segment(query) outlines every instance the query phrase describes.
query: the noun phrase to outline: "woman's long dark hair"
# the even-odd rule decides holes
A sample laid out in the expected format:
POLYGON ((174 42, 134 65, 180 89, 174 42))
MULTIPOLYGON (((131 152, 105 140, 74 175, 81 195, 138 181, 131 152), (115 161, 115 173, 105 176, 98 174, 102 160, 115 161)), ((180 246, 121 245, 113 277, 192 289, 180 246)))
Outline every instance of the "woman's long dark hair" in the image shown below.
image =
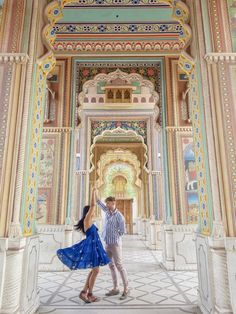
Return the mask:
POLYGON ((83 208, 83 213, 82 217, 76 225, 74 225, 75 230, 77 230, 82 231, 85 235, 84 224, 84 220, 90 208, 90 206, 88 205, 83 208))

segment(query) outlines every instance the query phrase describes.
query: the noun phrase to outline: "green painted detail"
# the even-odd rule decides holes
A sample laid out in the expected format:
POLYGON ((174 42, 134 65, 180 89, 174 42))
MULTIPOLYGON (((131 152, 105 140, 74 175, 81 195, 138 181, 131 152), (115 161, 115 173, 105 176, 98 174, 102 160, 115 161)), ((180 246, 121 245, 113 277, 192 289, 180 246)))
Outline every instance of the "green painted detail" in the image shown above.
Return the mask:
MULTIPOLYGON (((28 181, 27 183, 29 170, 28 168, 30 151, 30 145, 27 145, 26 153, 25 158, 25 167, 24 171, 25 175, 24 174, 23 189, 23 194, 21 204, 21 221, 22 231, 24 227, 25 216, 26 198, 27 189, 28 181)), ((32 89, 32 91, 30 101, 29 111, 27 139, 26 143, 30 143, 31 134, 32 130, 33 114, 34 102, 36 90, 36 84, 33 84, 32 89)), ((33 82, 37 81, 36 80, 37 65, 35 63, 34 65, 32 81, 33 82)))
POLYGON ((141 94, 141 89, 140 82, 134 82, 133 81, 132 85, 137 88, 133 91, 133 94, 141 94))
POLYGON ((163 115, 162 120, 163 127, 162 138, 163 162, 162 160, 163 166, 163 170, 165 177, 164 179, 165 197, 166 215, 165 220, 166 218, 166 223, 172 223, 172 215, 171 204, 170 199, 171 201, 170 192, 170 183, 168 161, 168 152, 167 135, 165 130, 167 117, 166 114, 166 92, 164 87, 165 85, 165 72, 163 68, 164 68, 163 61, 160 63, 162 64, 161 79, 162 97, 161 102, 162 100, 162 111, 163 115))
POLYGON ((102 86, 103 88, 106 84, 106 82, 104 81, 100 81, 102 82, 98 82, 97 85, 97 94, 105 94, 105 90, 102 89, 102 86))
MULTIPOLYGON (((28 53, 28 49, 30 37, 31 31, 30 25, 31 21, 31 14, 32 10, 33 2, 28 0, 26 5, 25 14, 23 30, 23 35, 22 45, 21 51, 27 53, 28 53)), ((1 3, 1 0, 0 1, 1 3)))
POLYGON ((77 9, 73 8, 63 10, 63 17, 60 21, 60 23, 96 23, 119 23, 126 22, 130 23, 135 22, 161 22, 172 21, 173 8, 139 8, 118 8, 114 10, 114 8, 81 8, 77 9))
POLYGON ((207 1, 203 0, 201 0, 202 12, 201 10, 202 14, 204 27, 204 34, 206 50, 207 53, 212 52, 211 35, 210 29, 210 25, 208 13, 207 1))
POLYGON ((233 51, 236 52, 236 4, 234 0, 227 0, 228 4, 228 9, 230 21, 231 31, 232 44, 233 46, 233 51))

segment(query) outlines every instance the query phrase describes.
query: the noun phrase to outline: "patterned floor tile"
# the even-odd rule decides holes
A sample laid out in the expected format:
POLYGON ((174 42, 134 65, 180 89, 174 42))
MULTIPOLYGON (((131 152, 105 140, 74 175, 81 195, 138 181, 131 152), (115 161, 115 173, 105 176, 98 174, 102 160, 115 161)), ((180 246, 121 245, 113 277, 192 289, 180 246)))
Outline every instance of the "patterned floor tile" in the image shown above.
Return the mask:
MULTIPOLYGON (((161 252, 149 250, 145 242, 139 240, 137 236, 126 236, 123 242, 123 259, 128 272, 130 291, 130 296, 124 301, 119 301, 119 296, 109 297, 105 297, 104 293, 112 287, 110 272, 108 267, 102 267, 95 286, 94 293, 102 298, 100 302, 86 305, 78 298, 79 293, 82 288, 88 272, 87 270, 62 272, 43 272, 39 273, 39 288, 41 305, 38 313, 43 314, 50 313, 63 314, 61 313, 69 314, 78 313, 78 310, 85 314, 104 314, 112 312, 114 314, 140 314, 144 312, 148 314, 161 313, 165 314, 192 313, 197 313, 197 272, 168 272, 161 267, 162 256, 161 252)), ((123 287, 120 287, 121 292, 123 287)))

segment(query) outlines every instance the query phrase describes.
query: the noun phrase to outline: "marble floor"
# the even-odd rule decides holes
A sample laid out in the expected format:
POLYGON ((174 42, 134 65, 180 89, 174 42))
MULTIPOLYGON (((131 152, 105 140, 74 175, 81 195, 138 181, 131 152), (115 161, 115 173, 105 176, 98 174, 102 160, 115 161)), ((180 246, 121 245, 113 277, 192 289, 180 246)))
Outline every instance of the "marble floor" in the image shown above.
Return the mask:
POLYGON ((197 305, 197 291, 198 283, 197 272, 191 271, 166 271, 161 264, 161 252, 149 250, 144 241, 139 240, 137 236, 126 236, 123 240, 123 252, 124 263, 127 268, 131 292, 129 297, 123 301, 119 301, 119 296, 109 297, 105 297, 105 292, 111 288, 111 278, 109 268, 106 266, 101 268, 101 271, 97 279, 94 293, 98 296, 102 298, 99 303, 85 304, 77 297, 80 291, 87 275, 88 270, 61 272, 39 272, 39 279, 40 299, 41 305, 38 313, 42 314, 51 313, 65 314, 69 313, 102 314, 108 313, 119 314, 143 314, 166 313, 164 314, 193 313, 198 313, 197 305))

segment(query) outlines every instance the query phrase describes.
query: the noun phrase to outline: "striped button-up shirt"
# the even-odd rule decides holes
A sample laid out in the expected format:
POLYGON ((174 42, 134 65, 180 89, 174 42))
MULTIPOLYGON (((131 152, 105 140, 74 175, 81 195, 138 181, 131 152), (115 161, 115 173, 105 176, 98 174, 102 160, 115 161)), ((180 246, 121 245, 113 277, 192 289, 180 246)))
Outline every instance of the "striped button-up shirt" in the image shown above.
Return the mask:
POLYGON ((123 215, 116 209, 112 212, 108 209, 104 203, 97 199, 97 203, 101 209, 105 212, 105 222, 103 230, 102 236, 106 244, 119 244, 121 240, 121 236, 125 233, 125 220, 123 215))

